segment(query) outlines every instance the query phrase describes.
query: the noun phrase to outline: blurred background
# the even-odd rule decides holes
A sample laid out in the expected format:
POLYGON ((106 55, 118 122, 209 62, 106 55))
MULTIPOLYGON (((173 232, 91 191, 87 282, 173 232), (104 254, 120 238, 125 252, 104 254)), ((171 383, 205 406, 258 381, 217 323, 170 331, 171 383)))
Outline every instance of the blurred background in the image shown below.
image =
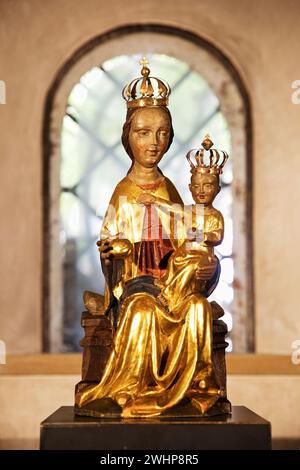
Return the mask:
POLYGON ((39 422, 60 406, 73 404, 74 384, 79 381, 81 362, 80 354, 82 294, 85 289, 103 294, 103 281, 96 244, 104 214, 115 186, 127 173, 131 163, 120 141, 127 108, 121 94, 124 86, 140 74, 139 58, 146 56, 150 63, 151 74, 163 78, 171 85, 170 107, 175 134, 172 146, 161 162, 160 169, 173 181, 186 204, 192 203, 188 187, 190 172, 184 156, 192 148, 199 148, 205 134, 210 134, 216 146, 231 154, 222 177, 222 190, 215 203, 225 217, 225 238, 217 253, 221 261, 222 273, 219 285, 210 300, 216 299, 225 310, 224 319, 228 326, 228 395, 232 403, 247 406, 271 421, 275 448, 300 448, 299 400, 300 384, 300 339, 298 269, 300 258, 298 253, 300 188, 299 177, 300 70, 297 62, 300 52, 300 35, 297 20, 300 10, 300 1, 216 0, 159 1, 130 2, 125 9, 121 1, 85 0, 55 0, 48 4, 39 0, 3 0, 0 4, 0 152, 1 230, 0 400, 0 448, 38 448, 39 422))

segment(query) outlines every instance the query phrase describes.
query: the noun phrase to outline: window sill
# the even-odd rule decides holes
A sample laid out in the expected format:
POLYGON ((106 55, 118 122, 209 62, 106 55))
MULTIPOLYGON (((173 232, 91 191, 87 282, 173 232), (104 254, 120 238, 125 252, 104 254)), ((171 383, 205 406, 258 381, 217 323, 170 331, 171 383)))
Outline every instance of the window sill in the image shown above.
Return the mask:
MULTIPOLYGON (((6 364, 0 364, 0 375, 81 375, 81 369, 82 353, 74 353, 72 354, 44 354, 22 355, 11 355, 7 357, 6 364)), ((300 375, 300 364, 294 365, 291 361, 291 356, 287 355, 253 354, 228 354, 226 358, 228 375, 300 375)))

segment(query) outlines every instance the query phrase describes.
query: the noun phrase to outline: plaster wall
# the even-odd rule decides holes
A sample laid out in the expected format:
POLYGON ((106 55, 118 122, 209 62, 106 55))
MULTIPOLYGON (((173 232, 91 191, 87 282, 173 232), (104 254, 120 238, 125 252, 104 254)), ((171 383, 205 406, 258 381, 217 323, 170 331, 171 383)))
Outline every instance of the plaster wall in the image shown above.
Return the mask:
POLYGON ((162 3, 157 0, 140 1, 132 0, 125 7, 120 0, 110 0, 109 5, 102 0, 70 0, 46 2, 39 0, 3 0, 0 5, 0 79, 6 83, 6 104, 0 106, 0 153, 1 273, 0 338, 5 341, 9 353, 32 353, 41 351, 42 205, 42 122, 46 95, 56 73, 68 58, 83 44, 101 33, 126 24, 150 22, 175 26, 195 32, 222 50, 237 68, 249 92, 253 115, 254 148, 253 157, 253 189, 256 350, 261 353, 290 353, 291 341, 300 338, 298 272, 300 257, 298 248, 300 189, 299 178, 300 162, 298 151, 300 144, 300 106, 292 103, 292 81, 300 79, 297 59, 300 55, 299 24, 300 3, 295 0, 267 0, 263 2, 256 0, 188 0, 184 2, 167 0, 162 3))

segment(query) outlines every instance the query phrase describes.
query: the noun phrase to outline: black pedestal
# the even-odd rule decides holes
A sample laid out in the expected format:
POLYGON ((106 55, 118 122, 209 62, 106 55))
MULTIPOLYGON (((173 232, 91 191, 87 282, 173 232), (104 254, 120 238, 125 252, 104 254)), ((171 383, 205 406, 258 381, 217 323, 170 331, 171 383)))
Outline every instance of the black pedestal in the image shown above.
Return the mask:
POLYGON ((271 450, 271 427, 270 423, 245 407, 236 405, 232 410, 232 415, 223 415, 206 418, 180 418, 122 419, 113 418, 100 419, 78 416, 74 415, 73 407, 63 406, 41 423, 41 450, 48 450, 139 450, 215 450, 219 449, 248 450, 271 450))

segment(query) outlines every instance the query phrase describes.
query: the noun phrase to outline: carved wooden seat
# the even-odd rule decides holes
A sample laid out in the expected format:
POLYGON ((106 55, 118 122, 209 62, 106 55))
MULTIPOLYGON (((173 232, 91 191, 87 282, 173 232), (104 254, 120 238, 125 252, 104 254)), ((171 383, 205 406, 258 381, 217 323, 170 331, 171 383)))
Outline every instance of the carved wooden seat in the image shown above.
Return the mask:
MULTIPOLYGON (((83 349, 82 370, 82 379, 76 386, 76 393, 91 385, 95 385, 100 382, 105 366, 112 348, 114 330, 111 318, 105 315, 103 304, 104 299, 102 295, 85 291, 84 296, 84 301, 87 311, 82 313, 81 324, 84 330, 84 336, 80 343, 83 349)), ((222 391, 223 398, 218 401, 218 407, 221 412, 230 412, 231 408, 230 402, 227 400, 226 375, 225 350, 228 344, 225 340, 228 331, 227 326, 221 318, 224 314, 222 307, 217 302, 213 301, 211 303, 213 315, 213 363, 217 379, 222 391)))

